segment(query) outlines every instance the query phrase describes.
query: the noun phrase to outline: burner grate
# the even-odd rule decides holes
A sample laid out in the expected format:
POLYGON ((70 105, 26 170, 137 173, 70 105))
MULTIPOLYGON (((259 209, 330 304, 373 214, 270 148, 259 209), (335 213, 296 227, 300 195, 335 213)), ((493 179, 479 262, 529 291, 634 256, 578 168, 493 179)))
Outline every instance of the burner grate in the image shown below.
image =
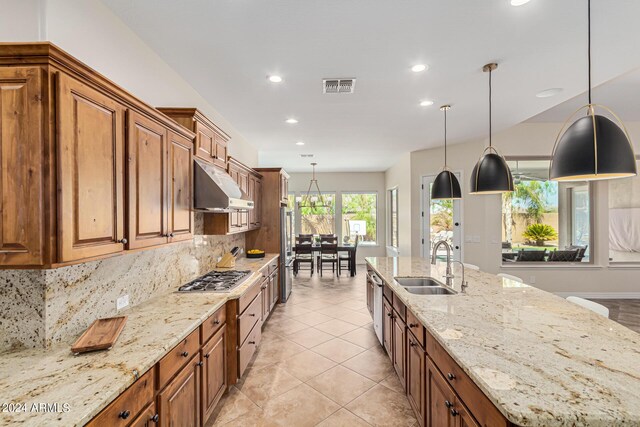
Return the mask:
POLYGON ((180 292, 227 292, 240 285, 251 272, 248 270, 231 270, 229 271, 212 271, 182 286, 177 290, 180 292))

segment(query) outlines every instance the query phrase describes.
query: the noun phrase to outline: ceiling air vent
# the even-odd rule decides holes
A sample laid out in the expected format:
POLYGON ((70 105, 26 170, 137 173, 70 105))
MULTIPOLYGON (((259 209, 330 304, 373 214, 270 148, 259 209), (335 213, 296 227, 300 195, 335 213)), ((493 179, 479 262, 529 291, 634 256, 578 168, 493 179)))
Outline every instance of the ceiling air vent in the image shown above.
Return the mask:
POLYGON ((353 93, 356 81, 356 78, 344 78, 340 79, 323 79, 323 94, 349 93, 353 93))
POLYGON ((303 158, 313 158, 314 156, 314 154, 301 154, 299 155, 303 158))

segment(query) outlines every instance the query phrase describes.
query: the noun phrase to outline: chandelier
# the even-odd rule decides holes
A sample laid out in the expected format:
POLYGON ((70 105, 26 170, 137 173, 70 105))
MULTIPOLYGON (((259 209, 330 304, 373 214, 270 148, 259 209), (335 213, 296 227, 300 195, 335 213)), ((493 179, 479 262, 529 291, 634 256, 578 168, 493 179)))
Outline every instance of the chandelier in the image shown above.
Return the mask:
POLYGON ((328 196, 325 198, 319 188, 315 173, 315 168, 318 164, 314 162, 315 163, 311 163, 312 169, 312 177, 307 191, 305 195, 297 197, 296 200, 299 208, 303 207, 318 208, 331 208, 332 197, 328 196), (312 195, 312 189, 315 185, 315 191, 312 195), (317 191, 317 195, 315 194, 317 191))

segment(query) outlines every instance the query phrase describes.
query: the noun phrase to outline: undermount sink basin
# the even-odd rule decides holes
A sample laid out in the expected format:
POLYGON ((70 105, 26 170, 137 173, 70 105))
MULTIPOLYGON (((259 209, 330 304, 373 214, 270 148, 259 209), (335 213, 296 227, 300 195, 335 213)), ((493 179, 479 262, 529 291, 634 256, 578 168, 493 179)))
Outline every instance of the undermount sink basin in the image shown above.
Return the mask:
POLYGON ((394 278, 402 287, 443 287, 444 284, 430 277, 417 278, 409 277, 396 277, 394 278))
POLYGON ((451 295, 456 293, 456 292, 448 288, 441 286, 421 286, 415 287, 405 286, 404 288, 410 293, 414 294, 423 295, 451 295))

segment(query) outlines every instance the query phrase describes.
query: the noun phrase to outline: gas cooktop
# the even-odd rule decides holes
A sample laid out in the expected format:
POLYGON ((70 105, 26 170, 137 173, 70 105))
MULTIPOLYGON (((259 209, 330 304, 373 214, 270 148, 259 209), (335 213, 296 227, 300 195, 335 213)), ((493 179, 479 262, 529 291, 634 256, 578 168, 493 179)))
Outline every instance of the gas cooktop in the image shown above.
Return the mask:
POLYGON ((180 292, 228 292, 241 284, 251 273, 249 270, 230 270, 228 271, 212 271, 182 286, 177 290, 180 292))

